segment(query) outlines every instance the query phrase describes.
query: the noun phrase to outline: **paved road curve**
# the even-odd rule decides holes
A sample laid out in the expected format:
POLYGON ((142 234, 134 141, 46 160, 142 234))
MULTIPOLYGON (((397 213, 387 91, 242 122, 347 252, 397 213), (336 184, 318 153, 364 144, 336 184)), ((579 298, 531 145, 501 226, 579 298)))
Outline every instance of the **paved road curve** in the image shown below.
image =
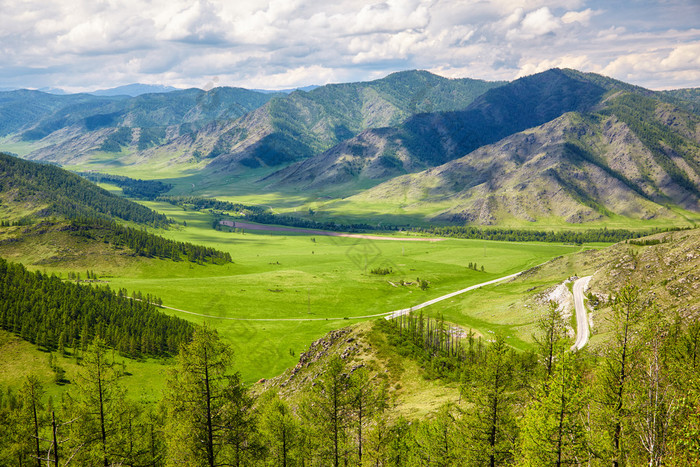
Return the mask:
POLYGON ((577 329, 576 340, 570 350, 580 350, 587 344, 590 334, 589 329, 587 311, 584 302, 584 292, 592 276, 582 277, 578 279, 574 282, 573 289, 574 303, 576 314, 577 329))

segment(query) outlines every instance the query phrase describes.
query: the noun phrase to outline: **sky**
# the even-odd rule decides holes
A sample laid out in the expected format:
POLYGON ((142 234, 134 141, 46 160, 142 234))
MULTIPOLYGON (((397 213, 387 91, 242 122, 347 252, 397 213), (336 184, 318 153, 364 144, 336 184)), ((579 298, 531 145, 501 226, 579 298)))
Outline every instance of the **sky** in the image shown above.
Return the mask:
POLYGON ((555 67, 566 67, 601 74, 652 89, 700 87, 700 0, 621 1, 581 0, 540 1, 536 0, 235 0, 0 0, 0 88, 58 88, 75 92, 109 88, 132 83, 142 83, 208 89, 215 86, 235 86, 256 89, 282 89, 339 82, 365 81, 380 78, 394 71, 424 69, 446 77, 509 80, 555 67))

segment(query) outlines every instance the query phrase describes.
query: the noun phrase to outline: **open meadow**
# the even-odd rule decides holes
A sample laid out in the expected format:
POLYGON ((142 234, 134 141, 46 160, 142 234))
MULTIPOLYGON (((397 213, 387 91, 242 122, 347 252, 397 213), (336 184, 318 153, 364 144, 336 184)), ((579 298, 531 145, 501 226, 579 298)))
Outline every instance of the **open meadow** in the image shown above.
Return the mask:
MULTIPOLYGON (((165 311, 197 323, 208 322, 232 345, 236 353, 236 365, 247 382, 273 376, 296 363, 299 354, 313 341, 332 329, 390 311, 415 305, 462 288, 525 270, 555 257, 581 250, 581 246, 451 239, 434 242, 414 241, 395 241, 287 234, 261 231, 219 231, 212 228, 212 217, 209 213, 187 210, 164 203, 149 202, 148 206, 173 218, 177 225, 157 233, 175 240, 197 243, 230 252, 235 263, 224 265, 203 265, 158 260, 145 262, 119 271, 107 271, 109 286, 159 296, 166 306, 189 312, 165 311), (418 280, 427 281, 428 288, 422 290, 418 280), (389 270, 389 274, 373 274, 377 269, 389 270), (476 264, 476 270, 467 266, 476 264)), ((495 310, 490 318, 459 319, 459 314, 450 314, 450 320, 484 332, 503 321, 495 310)), ((435 311, 454 304, 435 305, 435 311)), ((92 268, 101 276, 100 264, 92 268)))

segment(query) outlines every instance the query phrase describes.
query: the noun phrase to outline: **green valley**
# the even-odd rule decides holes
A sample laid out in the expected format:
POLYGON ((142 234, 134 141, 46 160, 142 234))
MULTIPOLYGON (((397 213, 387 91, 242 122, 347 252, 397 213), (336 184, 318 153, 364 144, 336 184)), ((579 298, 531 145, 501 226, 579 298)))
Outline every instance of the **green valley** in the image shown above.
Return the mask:
POLYGON ((35 459, 65 465, 68 456, 85 465, 596 465, 683 464, 697 449, 699 321, 700 124, 696 90, 652 91, 592 73, 554 69, 506 82, 444 78, 425 71, 404 71, 371 81, 328 85, 284 94, 234 88, 192 89, 136 96, 46 95, 37 91, 0 91, 0 149, 22 155, 0 155, 0 466, 35 459), (664 437, 663 448, 648 449, 645 438, 664 437))

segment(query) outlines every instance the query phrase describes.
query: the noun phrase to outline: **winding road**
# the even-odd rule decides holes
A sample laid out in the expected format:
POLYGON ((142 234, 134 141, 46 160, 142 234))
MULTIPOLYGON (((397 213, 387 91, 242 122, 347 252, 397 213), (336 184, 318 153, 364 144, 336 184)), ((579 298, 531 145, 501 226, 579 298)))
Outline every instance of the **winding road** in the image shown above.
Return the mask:
MULTIPOLYGON (((240 321, 321 321, 376 318, 383 317, 388 320, 394 319, 439 302, 476 289, 518 277, 522 272, 513 274, 471 286, 430 300, 414 306, 389 312, 369 315, 348 317, 308 318, 254 318, 224 317, 193 312, 163 305, 159 307, 205 318, 240 321)), ((584 292, 593 276, 586 276, 575 281, 573 287, 573 294, 577 325, 575 342, 570 350, 581 350, 587 343, 590 335, 587 311, 584 301, 584 292)))
POLYGON ((575 343, 572 345, 571 350, 580 350, 587 344, 590 334, 588 323, 588 319, 586 307, 584 303, 584 292, 588 285, 592 276, 587 276, 578 279, 574 282, 573 289, 574 304, 575 308, 577 326, 575 343))
POLYGON ((244 321, 325 321, 334 320, 365 319, 383 317, 388 320, 404 315, 408 314, 412 311, 418 310, 433 304, 478 288, 514 278, 521 274, 521 272, 520 272, 468 287, 436 298, 411 307, 393 311, 376 314, 360 316, 344 317, 312 318, 250 318, 226 317, 203 314, 176 308, 164 305, 157 305, 161 308, 167 309, 200 317, 225 320, 244 321))

